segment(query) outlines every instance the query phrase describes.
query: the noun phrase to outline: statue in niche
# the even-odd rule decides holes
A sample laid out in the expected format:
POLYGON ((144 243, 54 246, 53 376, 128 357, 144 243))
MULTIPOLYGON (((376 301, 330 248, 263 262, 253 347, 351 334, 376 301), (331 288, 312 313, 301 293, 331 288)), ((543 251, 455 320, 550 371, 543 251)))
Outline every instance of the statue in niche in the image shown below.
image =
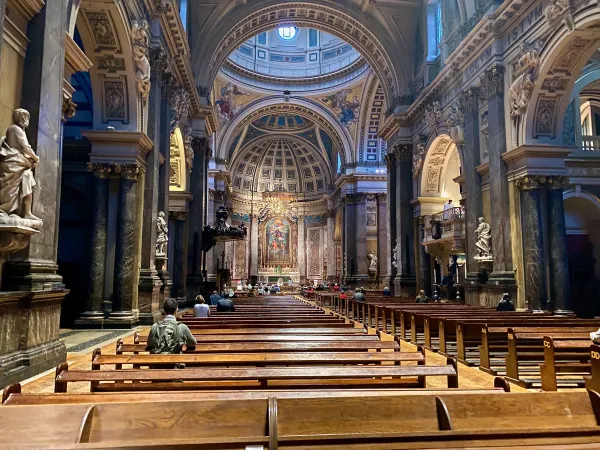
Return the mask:
POLYGON ((520 52, 521 56, 515 64, 514 67, 515 80, 510 87, 509 92, 510 115, 514 118, 518 118, 524 113, 527 107, 530 102, 538 67, 540 62, 539 49, 539 45, 528 45, 525 43, 521 45, 520 52))
POLYGON ((367 256, 370 262, 369 269, 368 268, 369 273, 374 274, 377 272, 377 263, 378 259, 376 255, 373 253, 369 253, 367 256))
POLYGON ((399 250, 399 246, 397 242, 396 241, 396 245, 393 250, 392 255, 392 266, 395 270, 396 269, 398 268, 399 250))
POLYGON ((489 224, 485 222, 483 216, 478 219, 479 226, 475 231, 476 236, 476 240, 477 254, 474 259, 481 261, 492 261, 491 248, 491 228, 489 224))
POLYGON ((13 113, 14 124, 9 126, 4 137, 0 138, 0 217, 5 216, 27 219, 26 227, 39 228, 43 223, 40 219, 32 214, 32 204, 33 190, 36 185, 33 170, 39 161, 39 157, 35 153, 28 141, 25 130, 29 125, 30 115, 26 109, 16 109, 13 113))
POLYGON ((139 90, 144 100, 146 100, 149 94, 151 85, 150 81, 151 69, 149 58, 149 39, 148 32, 149 26, 146 20, 132 21, 133 54, 136 73, 136 78, 139 90))
POLYGON ((164 247, 168 240, 168 228, 164 212, 160 211, 158 214, 157 223, 157 231, 156 252, 156 256, 160 256, 165 257, 164 247))

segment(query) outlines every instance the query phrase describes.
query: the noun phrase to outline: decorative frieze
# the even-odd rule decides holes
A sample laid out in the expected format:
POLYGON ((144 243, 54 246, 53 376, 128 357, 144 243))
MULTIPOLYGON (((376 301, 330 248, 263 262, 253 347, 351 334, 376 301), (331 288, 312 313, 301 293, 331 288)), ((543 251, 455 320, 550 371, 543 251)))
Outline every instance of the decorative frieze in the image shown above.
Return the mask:
POLYGON ((431 132, 436 132, 438 125, 441 120, 442 116, 442 112, 441 107, 439 101, 435 101, 427 106, 425 110, 425 117, 428 127, 431 132))
POLYGON ((480 80, 481 84, 481 93, 483 98, 487 100, 495 95, 503 94, 504 90, 504 67, 496 64, 485 71, 480 80))
POLYGON ((156 48, 151 51, 150 56, 150 60, 151 72, 158 80, 162 80, 163 75, 167 72, 168 66, 168 60, 166 52, 161 48, 156 48))
POLYGON ((179 86, 170 91, 169 100, 172 111, 172 116, 170 124, 171 132, 172 132, 179 126, 181 126, 182 122, 187 119, 190 109, 190 96, 186 89, 179 86))
POLYGON ((564 176, 553 176, 531 175, 525 175, 515 180, 516 187, 522 190, 533 189, 537 189, 542 187, 546 187, 556 189, 564 188, 570 185, 570 181, 568 177, 564 176))
POLYGON ((95 176, 103 178, 110 176, 114 176, 137 181, 138 177, 143 171, 140 167, 134 164, 120 164, 98 163, 88 163, 87 168, 88 172, 93 172, 95 176))

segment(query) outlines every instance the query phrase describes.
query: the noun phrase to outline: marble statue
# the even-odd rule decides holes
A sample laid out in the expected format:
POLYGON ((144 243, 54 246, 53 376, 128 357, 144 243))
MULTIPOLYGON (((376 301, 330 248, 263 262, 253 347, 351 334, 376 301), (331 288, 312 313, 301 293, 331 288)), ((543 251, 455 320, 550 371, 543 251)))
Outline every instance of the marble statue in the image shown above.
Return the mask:
POLYGON ((477 255, 475 257, 476 260, 483 261, 492 261, 491 248, 491 228, 489 224, 485 222, 483 216, 478 219, 479 224, 477 229, 475 230, 476 238, 477 255))
POLYGON ((156 253, 157 256, 165 256, 164 247, 168 240, 168 228, 164 212, 160 211, 158 215, 157 222, 157 230, 156 253))
POLYGON ((555 22, 561 18, 562 14, 570 8, 569 0, 551 0, 550 5, 546 9, 544 13, 547 20, 551 23, 555 22))
POLYGON ((148 34, 149 26, 146 20, 135 21, 135 19, 132 24, 133 53, 136 72, 136 78, 139 90, 144 100, 148 97, 150 91, 151 83, 150 84, 151 68, 149 58, 149 38, 148 34))
POLYGON ((392 266, 395 270, 396 269, 398 268, 399 250, 399 246, 397 242, 396 245, 393 250, 392 253, 392 266))
POLYGON ((32 214, 32 204, 33 190, 36 185, 35 178, 32 169, 34 169, 39 161, 39 157, 35 153, 28 141, 25 130, 29 125, 30 115, 26 109, 16 109, 13 113, 14 124, 9 126, 4 137, 0 138, 0 216, 10 216, 14 218, 23 218, 28 222, 24 225, 36 228, 42 226, 42 220, 32 214))
POLYGON ((423 163, 426 151, 426 143, 420 140, 417 144, 413 153, 413 177, 418 178, 419 171, 420 171, 423 163))
POLYGON ((373 253, 369 253, 367 256, 370 262, 370 263, 368 271, 371 273, 376 273, 377 271, 377 263, 378 259, 376 255, 373 253))
POLYGON ((540 61, 538 45, 528 45, 524 43, 520 49, 520 57, 514 66, 514 71, 516 77, 509 90, 509 97, 510 113, 513 118, 521 116, 525 111, 531 99, 531 95, 533 91, 536 74, 540 61))

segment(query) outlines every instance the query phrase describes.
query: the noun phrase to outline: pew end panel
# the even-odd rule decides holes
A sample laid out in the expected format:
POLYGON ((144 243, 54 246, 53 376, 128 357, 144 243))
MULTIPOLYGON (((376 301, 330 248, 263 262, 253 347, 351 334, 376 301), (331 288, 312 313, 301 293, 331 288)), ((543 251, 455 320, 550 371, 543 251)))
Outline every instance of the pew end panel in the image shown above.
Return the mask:
POLYGON ((2 395, 2 403, 0 404, 4 405, 7 401, 11 394, 21 394, 22 390, 21 384, 19 383, 15 383, 17 384, 12 384, 4 388, 2 395))
POLYGON ((56 367, 55 374, 55 380, 54 393, 67 393, 67 383, 63 381, 59 381, 60 374, 69 370, 69 364, 66 362, 60 364, 56 367))

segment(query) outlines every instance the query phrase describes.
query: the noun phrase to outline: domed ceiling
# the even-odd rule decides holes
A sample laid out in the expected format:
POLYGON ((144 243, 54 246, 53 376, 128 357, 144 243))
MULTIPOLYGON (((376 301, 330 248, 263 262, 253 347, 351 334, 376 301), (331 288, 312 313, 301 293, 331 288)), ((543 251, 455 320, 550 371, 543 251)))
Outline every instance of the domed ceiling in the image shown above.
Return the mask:
POLYGON ((281 88, 283 83, 285 89, 297 92, 298 86, 310 84, 312 89, 320 89, 329 88, 340 83, 345 83, 363 74, 368 68, 367 63, 353 47, 341 39, 316 29, 286 25, 257 35, 245 42, 232 53, 222 67, 223 72, 238 81, 264 89, 281 88))
POLYGON ((318 150, 296 138, 281 136, 260 139, 258 143, 245 146, 237 154, 232 164, 232 177, 233 189, 247 195, 251 191, 260 192, 283 189, 292 192, 303 193, 307 198, 324 194, 331 182, 331 176, 328 163, 318 150))

